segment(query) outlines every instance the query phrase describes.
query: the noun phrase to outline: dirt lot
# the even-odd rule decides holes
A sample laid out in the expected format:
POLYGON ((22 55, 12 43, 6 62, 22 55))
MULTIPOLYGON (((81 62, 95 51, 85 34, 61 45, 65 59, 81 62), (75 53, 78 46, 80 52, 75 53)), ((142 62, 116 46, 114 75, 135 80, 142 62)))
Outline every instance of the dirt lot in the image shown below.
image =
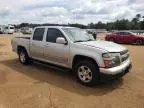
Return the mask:
POLYGON ((105 84, 100 84, 93 87, 86 87, 81 85, 76 82, 74 77, 71 73, 67 72, 61 71, 40 65, 34 64, 28 66, 24 66, 19 63, 18 59, 16 54, 11 51, 11 45, 10 41, 12 37, 11 35, 0 35, 0 108, 144 108, 144 46, 129 45, 125 45, 130 51, 132 59, 133 67, 130 73, 128 73, 125 77, 118 80, 119 81, 112 82, 105 84))

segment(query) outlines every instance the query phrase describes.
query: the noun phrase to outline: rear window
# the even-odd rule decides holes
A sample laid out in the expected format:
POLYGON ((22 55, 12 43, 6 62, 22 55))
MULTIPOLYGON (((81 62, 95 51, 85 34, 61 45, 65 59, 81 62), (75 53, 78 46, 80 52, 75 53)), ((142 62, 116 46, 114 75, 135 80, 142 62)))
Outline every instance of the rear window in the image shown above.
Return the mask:
POLYGON ((14 27, 10 27, 10 29, 14 29, 14 27))
POLYGON ((36 28, 34 32, 33 39, 33 40, 42 41, 43 40, 43 36, 44 34, 45 28, 36 28))
POLYGON ((130 33, 128 32, 124 32, 124 35, 130 35, 130 33))

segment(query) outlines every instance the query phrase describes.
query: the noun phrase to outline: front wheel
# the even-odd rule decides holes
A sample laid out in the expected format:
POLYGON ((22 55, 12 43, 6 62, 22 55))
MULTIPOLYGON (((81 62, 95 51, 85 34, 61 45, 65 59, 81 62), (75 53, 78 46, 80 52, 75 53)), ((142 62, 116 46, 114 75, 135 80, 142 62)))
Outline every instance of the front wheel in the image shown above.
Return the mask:
POLYGON ((114 42, 116 41, 112 38, 110 38, 109 40, 110 42, 114 42))
POLYGON ((23 49, 22 48, 19 52, 19 59, 20 63, 26 65, 30 63, 30 58, 28 56, 27 52, 23 49))
POLYGON ((94 84, 98 82, 99 78, 99 68, 98 67, 93 61, 89 60, 83 60, 85 61, 81 61, 76 65, 75 70, 76 75, 78 82, 79 82, 84 85, 89 86, 94 84))

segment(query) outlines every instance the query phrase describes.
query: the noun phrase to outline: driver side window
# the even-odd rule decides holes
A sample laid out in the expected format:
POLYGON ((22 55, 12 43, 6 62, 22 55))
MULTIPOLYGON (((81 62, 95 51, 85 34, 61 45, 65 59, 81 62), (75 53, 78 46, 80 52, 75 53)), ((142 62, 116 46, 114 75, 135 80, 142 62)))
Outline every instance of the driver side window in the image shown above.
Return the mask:
POLYGON ((59 30, 54 28, 48 28, 46 40, 47 42, 56 43, 56 39, 59 37, 64 37, 63 33, 59 30))

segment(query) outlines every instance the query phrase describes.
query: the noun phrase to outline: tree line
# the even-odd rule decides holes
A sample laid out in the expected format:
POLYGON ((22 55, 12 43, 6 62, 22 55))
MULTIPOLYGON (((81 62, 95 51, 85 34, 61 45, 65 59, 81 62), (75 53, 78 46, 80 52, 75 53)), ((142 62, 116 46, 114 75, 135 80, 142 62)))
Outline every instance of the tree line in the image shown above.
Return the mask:
POLYGON ((78 23, 74 24, 51 24, 47 23, 43 24, 36 24, 22 23, 14 26, 17 28, 28 27, 29 27, 33 28, 37 26, 67 26, 78 27, 84 29, 105 29, 109 31, 112 30, 144 30, 144 16, 140 15, 142 14, 137 14, 135 17, 130 20, 128 19, 122 19, 114 21, 115 22, 110 22, 104 23, 101 21, 100 21, 96 23, 91 23, 87 25, 79 24, 78 23))

